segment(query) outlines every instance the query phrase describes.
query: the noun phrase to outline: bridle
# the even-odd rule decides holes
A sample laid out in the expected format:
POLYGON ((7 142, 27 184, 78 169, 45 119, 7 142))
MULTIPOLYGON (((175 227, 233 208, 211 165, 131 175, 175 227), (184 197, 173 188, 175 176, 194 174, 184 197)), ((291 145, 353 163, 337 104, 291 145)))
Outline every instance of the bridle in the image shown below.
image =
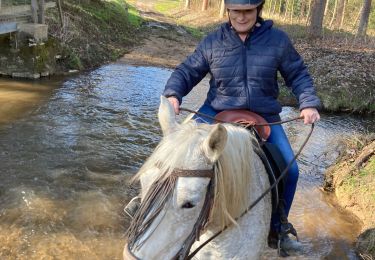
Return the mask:
MULTIPOLYGON (((210 180, 208 185, 204 203, 197 220, 194 225, 193 229, 189 235, 185 240, 181 248, 172 259, 175 260, 189 259, 189 254, 191 247, 195 241, 199 239, 201 233, 205 228, 209 220, 210 214, 213 206, 214 200, 214 195, 215 166, 211 169, 192 170, 184 169, 174 169, 171 174, 168 178, 172 179, 172 183, 176 181, 178 177, 192 177, 209 178, 210 180)), ((124 251, 124 258, 132 260, 141 260, 133 254, 131 250, 134 245, 134 240, 133 243, 126 243, 124 251)))

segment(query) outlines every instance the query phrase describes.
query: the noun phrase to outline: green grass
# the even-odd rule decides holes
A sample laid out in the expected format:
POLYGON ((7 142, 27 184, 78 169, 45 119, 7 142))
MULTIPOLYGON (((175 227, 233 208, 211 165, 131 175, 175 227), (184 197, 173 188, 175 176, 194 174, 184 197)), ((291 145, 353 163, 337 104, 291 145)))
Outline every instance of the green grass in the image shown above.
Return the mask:
POLYGON ((139 13, 133 6, 129 5, 128 14, 129 14, 128 19, 129 23, 136 28, 140 28, 142 24, 143 19, 141 17, 139 13))
POLYGON ((154 7, 156 11, 161 13, 164 14, 168 14, 173 10, 175 10, 181 6, 182 2, 179 0, 163 0, 157 2, 154 7))
POLYGON ((192 36, 198 39, 201 39, 205 34, 205 33, 198 29, 199 28, 189 27, 184 27, 192 36))

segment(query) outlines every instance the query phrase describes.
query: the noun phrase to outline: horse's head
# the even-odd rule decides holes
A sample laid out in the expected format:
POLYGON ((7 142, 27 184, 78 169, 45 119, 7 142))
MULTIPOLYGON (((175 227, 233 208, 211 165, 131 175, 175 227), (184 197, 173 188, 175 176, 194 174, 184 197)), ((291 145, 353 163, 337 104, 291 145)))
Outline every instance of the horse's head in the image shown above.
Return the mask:
POLYGON ((163 139, 137 175, 141 182, 142 190, 142 203, 128 231, 129 240, 124 252, 124 258, 155 259, 171 259, 183 251, 189 251, 191 244, 195 241, 196 237, 207 222, 212 204, 213 183, 214 173, 213 168, 223 151, 227 141, 227 131, 222 125, 208 125, 191 122, 180 124, 176 122, 174 110, 166 98, 162 97, 159 109, 159 120, 163 133, 163 139))

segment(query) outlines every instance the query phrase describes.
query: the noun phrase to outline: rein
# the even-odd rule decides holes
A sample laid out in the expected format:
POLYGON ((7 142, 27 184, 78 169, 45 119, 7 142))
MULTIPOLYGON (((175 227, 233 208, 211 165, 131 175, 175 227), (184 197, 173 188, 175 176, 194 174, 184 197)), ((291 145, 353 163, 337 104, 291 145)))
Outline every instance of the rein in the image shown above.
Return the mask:
POLYGON ((289 119, 279 121, 271 123, 261 124, 248 123, 246 122, 242 123, 230 122, 222 120, 216 119, 216 118, 200 112, 185 108, 181 107, 180 106, 180 111, 184 111, 199 115, 200 116, 213 120, 220 123, 226 123, 231 124, 237 126, 245 127, 254 126, 266 126, 277 125, 286 123, 298 120, 303 118, 301 117, 297 117, 289 119))
MULTIPOLYGON (((235 219, 236 221, 247 213, 259 203, 272 189, 276 187, 281 180, 285 177, 288 171, 292 165, 296 160, 301 153, 311 136, 314 128, 314 123, 312 123, 311 128, 308 134, 303 143, 293 158, 288 164, 284 170, 272 185, 266 190, 253 202, 246 209, 242 214, 235 219)), ((272 123, 262 124, 257 124, 251 123, 245 124, 232 122, 228 122, 221 120, 219 120, 209 115, 192 110, 186 108, 180 107, 180 111, 185 111, 196 114, 221 123, 226 123, 247 128, 255 126, 265 126, 283 124, 285 123, 302 119, 302 117, 298 117, 290 119, 280 121, 272 123)), ((191 259, 206 245, 218 236, 228 228, 226 225, 224 228, 216 233, 211 237, 205 241, 197 248, 190 254, 188 255, 186 259, 191 259)))

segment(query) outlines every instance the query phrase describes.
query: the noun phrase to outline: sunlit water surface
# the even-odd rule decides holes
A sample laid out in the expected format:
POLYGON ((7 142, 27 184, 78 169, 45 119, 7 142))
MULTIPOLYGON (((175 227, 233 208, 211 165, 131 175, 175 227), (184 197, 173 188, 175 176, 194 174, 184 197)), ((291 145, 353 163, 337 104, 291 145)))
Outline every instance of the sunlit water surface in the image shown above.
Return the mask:
MULTIPOLYGON (((123 208, 129 199, 137 194, 137 186, 130 186, 128 182, 152 151, 160 139, 160 131, 156 116, 160 95, 171 72, 167 69, 148 67, 134 67, 119 63, 104 66, 94 71, 73 77, 54 87, 55 82, 45 82, 41 85, 0 80, 0 116, 0 155, 1 175, 0 188, 0 259, 121 259, 125 231, 129 220, 123 213, 123 208), (12 96, 14 103, 8 103, 12 96), (21 106, 25 109, 15 110, 21 106)), ((334 200, 320 191, 324 170, 338 157, 337 140, 354 132, 373 131, 374 119, 363 119, 347 116, 324 115, 316 127, 312 137, 299 160, 301 171, 299 186, 290 219, 297 228, 306 250, 296 258, 309 259, 356 259, 351 245, 360 228, 358 223, 345 213, 337 211, 333 206, 334 200)), ((285 126, 295 151, 299 148, 310 128, 300 123, 290 123, 285 126)), ((184 101, 185 106, 196 110, 205 98, 208 80, 203 80, 184 101)), ((286 118, 297 116, 298 110, 285 107, 281 117, 286 118)), ((275 257, 275 251, 268 251, 265 258, 275 257)))

